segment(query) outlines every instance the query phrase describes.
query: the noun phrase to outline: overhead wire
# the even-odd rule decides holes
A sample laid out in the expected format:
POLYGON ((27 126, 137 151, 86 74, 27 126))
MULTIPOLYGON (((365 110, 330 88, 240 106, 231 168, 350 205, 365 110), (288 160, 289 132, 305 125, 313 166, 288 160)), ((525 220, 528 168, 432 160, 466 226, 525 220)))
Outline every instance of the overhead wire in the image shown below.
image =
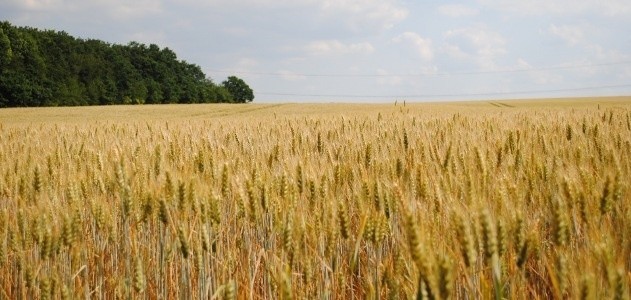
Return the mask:
POLYGON ((335 77, 333 78, 345 77, 421 77, 473 75, 492 74, 522 73, 527 72, 549 71, 554 70, 564 70, 611 66, 618 65, 627 65, 631 64, 631 61, 619 61, 617 62, 611 62, 596 64, 568 65, 541 67, 536 67, 513 69, 474 71, 466 71, 426 73, 409 73, 387 74, 345 74, 323 73, 319 74, 313 73, 274 72, 243 71, 239 70, 213 69, 207 70, 211 72, 227 74, 229 73, 249 75, 269 76, 278 77, 287 76, 310 77, 335 77))
MULTIPOLYGON (((451 72, 392 74, 328 74, 280 72, 266 72, 212 69, 209 71, 217 73, 228 73, 276 77, 287 76, 331 78, 372 78, 395 77, 440 77, 478 75, 489 74, 503 74, 535 72, 605 67, 610 66, 627 65, 631 64, 631 61, 619 61, 595 64, 569 65, 562 65, 543 67, 534 67, 514 69, 475 71, 461 71, 451 72)), ((273 96, 301 97, 322 98, 336 98, 340 99, 349 98, 384 99, 402 99, 451 98, 459 97, 463 98, 520 95, 571 92, 587 91, 609 89, 631 88, 631 84, 621 84, 617 85, 606 85, 583 87, 554 89, 507 91, 464 93, 412 94, 392 95, 372 95, 350 94, 308 94, 276 92, 257 92, 256 95, 273 96)))
POLYGON ((344 94, 309 94, 287 93, 264 92, 258 93, 258 95, 275 96, 307 97, 320 98, 362 98, 385 99, 414 99, 435 98, 470 97, 494 96, 517 95, 538 94, 547 93, 572 92, 582 91, 623 88, 631 88, 631 84, 623 84, 621 85, 606 85, 585 87, 558 89, 532 90, 509 91, 480 93, 464 93, 442 94, 424 94, 392 95, 366 95, 344 94))

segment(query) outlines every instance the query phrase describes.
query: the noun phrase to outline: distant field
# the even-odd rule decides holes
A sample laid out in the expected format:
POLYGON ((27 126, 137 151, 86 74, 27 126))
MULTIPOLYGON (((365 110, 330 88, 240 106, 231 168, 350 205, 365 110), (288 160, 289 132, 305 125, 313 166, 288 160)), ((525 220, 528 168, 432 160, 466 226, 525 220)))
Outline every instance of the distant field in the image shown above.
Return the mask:
POLYGON ((313 104, 292 103, 284 104, 218 104, 166 105, 113 106, 39 108, 20 108, 0 109, 0 123, 39 122, 75 122, 94 121, 117 122, 181 120, 202 120, 213 118, 265 116, 294 116, 307 115, 311 116, 330 115, 341 115, 383 113, 400 111, 404 108, 410 113, 445 112, 449 113, 459 111, 469 112, 473 109, 480 109, 484 111, 491 111, 495 108, 513 108, 518 109, 549 108, 558 109, 570 107, 580 109, 604 107, 628 107, 631 102, 631 97, 608 97, 604 98, 571 98, 555 99, 480 101, 455 102, 419 103, 409 103, 397 102, 396 107, 394 102, 381 104, 351 104, 335 103, 313 104))
POLYGON ((444 103, 183 105, 0 109, 0 299, 115 298, 140 299, 551 299, 629 299, 631 271, 631 97, 454 102, 444 103))

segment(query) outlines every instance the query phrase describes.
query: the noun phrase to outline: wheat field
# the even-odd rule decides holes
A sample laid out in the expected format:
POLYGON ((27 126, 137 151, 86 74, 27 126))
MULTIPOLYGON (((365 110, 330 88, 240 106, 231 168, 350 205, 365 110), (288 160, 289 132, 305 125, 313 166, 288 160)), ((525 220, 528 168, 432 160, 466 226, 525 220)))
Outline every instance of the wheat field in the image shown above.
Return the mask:
POLYGON ((520 299, 629 299, 631 275, 631 97, 529 101, 507 101, 410 104, 280 104, 135 106, 2 109, 0 115, 0 299, 520 299))

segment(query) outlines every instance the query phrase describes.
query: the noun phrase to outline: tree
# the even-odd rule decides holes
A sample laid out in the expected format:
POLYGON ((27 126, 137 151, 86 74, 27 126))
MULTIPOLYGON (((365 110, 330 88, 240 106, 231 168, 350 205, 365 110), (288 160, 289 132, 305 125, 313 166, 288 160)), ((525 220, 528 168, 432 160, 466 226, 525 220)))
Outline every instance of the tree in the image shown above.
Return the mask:
POLYGON ((62 31, 44 30, 28 27, 16 27, 5 21, 0 21, 0 107, 27 106, 57 106, 162 103, 249 102, 254 98, 252 91, 241 79, 232 76, 222 85, 215 84, 204 74, 201 67, 178 59, 174 51, 168 48, 161 49, 155 43, 148 46, 133 41, 126 45, 110 44, 99 40, 75 38, 62 31))
POLYGON ((0 23, 0 107, 4 107, 10 104, 11 96, 7 89, 11 84, 7 79, 9 77, 9 73, 6 71, 7 67, 10 63, 13 55, 11 48, 11 44, 9 38, 5 33, 2 27, 2 25, 6 26, 6 23, 0 23))
POLYGON ((222 86, 231 94, 234 101, 242 103, 251 102, 254 98, 253 90, 241 79, 234 76, 229 76, 226 81, 222 82, 222 86))
POLYGON ((9 64, 13 55, 9 38, 5 33, 3 29, 0 26, 0 67, 3 67, 9 64))

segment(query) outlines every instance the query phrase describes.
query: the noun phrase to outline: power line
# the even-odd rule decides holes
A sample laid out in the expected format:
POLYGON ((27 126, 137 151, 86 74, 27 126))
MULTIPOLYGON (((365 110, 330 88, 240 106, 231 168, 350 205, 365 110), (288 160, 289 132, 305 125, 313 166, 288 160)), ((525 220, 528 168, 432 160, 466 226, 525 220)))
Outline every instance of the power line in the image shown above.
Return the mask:
POLYGON ((433 73, 383 74, 320 74, 298 73, 268 72, 245 71, 218 69, 209 69, 210 72, 229 74, 234 74, 255 75, 281 77, 286 76, 315 77, 335 77, 333 78, 350 77, 358 78, 365 77, 431 77, 450 76, 471 75, 494 74, 522 73, 527 72, 532 72, 556 70, 563 70, 587 68, 612 66, 619 65, 626 65, 631 64, 631 61, 621 61, 617 62, 613 62, 596 64, 591 64, 564 66, 556 66, 532 68, 511 69, 484 71, 467 71, 447 72, 433 73))
POLYGON ((409 99, 420 98, 460 97, 473 97, 492 96, 513 95, 536 94, 583 91, 631 87, 631 84, 625 84, 623 85, 612 85, 596 86, 575 88, 557 89, 519 91, 509 92, 470 93, 456 94, 430 94, 408 95, 364 95, 342 94, 307 94, 285 93, 266 92, 256 93, 257 95, 276 96, 308 97, 321 98, 387 98, 391 99, 398 98, 405 98, 409 99))

